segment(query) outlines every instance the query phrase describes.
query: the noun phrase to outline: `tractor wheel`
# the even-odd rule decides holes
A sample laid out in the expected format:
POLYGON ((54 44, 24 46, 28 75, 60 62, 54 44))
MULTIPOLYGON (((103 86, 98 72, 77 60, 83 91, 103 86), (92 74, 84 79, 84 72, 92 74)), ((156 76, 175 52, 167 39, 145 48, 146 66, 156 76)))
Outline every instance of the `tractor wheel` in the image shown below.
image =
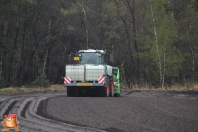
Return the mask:
POLYGON ((111 89, 109 95, 110 97, 114 97, 114 82, 113 78, 111 82, 110 89, 111 89))
POLYGON ((115 92, 114 97, 121 97, 121 91, 120 89, 120 93, 116 93, 115 92))
POLYGON ((105 89, 106 93, 105 97, 109 97, 110 95, 110 85, 107 85, 105 89))
POLYGON ((115 97, 120 97, 120 94, 119 93, 115 93, 114 96, 115 97))
POLYGON ((108 87, 99 87, 98 90, 97 94, 98 92, 98 97, 109 97, 109 91, 108 87))

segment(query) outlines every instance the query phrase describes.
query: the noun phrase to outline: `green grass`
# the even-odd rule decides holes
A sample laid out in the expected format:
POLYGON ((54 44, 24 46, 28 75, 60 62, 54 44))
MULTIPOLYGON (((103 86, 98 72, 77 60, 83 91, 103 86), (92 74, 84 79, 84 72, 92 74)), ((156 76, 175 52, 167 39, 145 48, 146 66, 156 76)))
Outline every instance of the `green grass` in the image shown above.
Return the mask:
POLYGON ((137 88, 136 86, 136 88, 134 87, 131 89, 130 90, 127 86, 126 88, 126 84, 122 89, 122 91, 127 91, 125 92, 130 91, 138 91, 136 90, 141 91, 149 90, 154 91, 187 91, 191 90, 198 91, 198 84, 184 85, 184 86, 176 84, 174 85, 173 85, 170 87, 160 88, 162 87, 156 88, 141 87, 137 88))
POLYGON ((22 86, 24 87, 17 87, 1 88, 0 91, 0 95, 10 95, 23 94, 37 92, 51 91, 58 90, 66 90, 65 86, 61 85, 52 85, 48 88, 29 88, 22 86))
MULTIPOLYGON (((62 90, 62 91, 66 90, 65 86, 63 85, 52 85, 48 88, 35 88, 23 87, 25 86, 21 87, 17 87, 1 88, 0 91, 0 95, 10 95, 23 94, 37 92, 51 91, 58 90, 62 90)), ((187 91, 191 90, 198 91, 198 84, 194 84, 189 87, 186 86, 176 85, 166 88, 149 88, 145 87, 139 88, 134 88, 130 89, 125 86, 120 89, 123 91, 127 91, 125 92, 134 91, 143 91, 147 90, 156 91, 187 91)))

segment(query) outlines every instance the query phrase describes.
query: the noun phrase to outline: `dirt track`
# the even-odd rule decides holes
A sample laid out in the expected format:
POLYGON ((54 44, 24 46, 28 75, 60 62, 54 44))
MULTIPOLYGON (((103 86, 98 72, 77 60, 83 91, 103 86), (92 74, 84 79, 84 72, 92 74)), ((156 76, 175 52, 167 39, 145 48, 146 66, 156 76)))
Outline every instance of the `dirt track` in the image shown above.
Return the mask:
MULTIPOLYGON (((198 132, 198 92, 168 92, 151 92, 147 91, 143 92, 139 92, 123 93, 123 97, 114 98, 90 97, 82 97, 78 98, 66 97, 66 93, 54 91, 54 92, 37 93, 25 95, 5 96, 0 96, 0 122, 3 121, 3 115, 11 113, 16 113, 20 123, 19 126, 20 131, 25 132, 67 132, 71 131, 94 132, 111 131, 109 132, 138 131, 174 131, 179 132, 183 131, 198 132)), ((3 128, 2 123, 0 125, 0 132, 3 128)))
POLYGON ((146 92, 142 92, 124 93, 124 96, 119 98, 106 98, 94 97, 70 98, 63 96, 52 98, 45 102, 46 107, 45 111, 50 117, 63 122, 71 123, 83 126, 88 126, 96 128, 114 132, 131 131, 165 131, 163 132, 171 131, 175 131, 180 132, 185 131, 198 132, 198 93, 191 92, 187 93, 178 93, 156 92, 146 92))

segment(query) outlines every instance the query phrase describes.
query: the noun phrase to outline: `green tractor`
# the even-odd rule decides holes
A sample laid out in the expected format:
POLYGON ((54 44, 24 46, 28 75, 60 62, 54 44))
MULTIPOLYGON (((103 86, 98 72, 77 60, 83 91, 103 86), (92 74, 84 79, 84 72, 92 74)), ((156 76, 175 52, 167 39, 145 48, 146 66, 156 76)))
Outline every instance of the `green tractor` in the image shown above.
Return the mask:
POLYGON ((119 68, 110 66, 111 61, 112 62, 113 58, 111 54, 107 54, 102 50, 97 50, 89 49, 87 50, 81 50, 77 52, 79 53, 73 53, 68 56, 68 60, 70 64, 66 65, 64 81, 64 83, 67 88, 67 96, 70 97, 76 97, 83 96, 86 92, 92 93, 96 93, 97 95, 98 96, 103 97, 107 97, 120 96, 121 92, 120 87, 120 77, 119 68))

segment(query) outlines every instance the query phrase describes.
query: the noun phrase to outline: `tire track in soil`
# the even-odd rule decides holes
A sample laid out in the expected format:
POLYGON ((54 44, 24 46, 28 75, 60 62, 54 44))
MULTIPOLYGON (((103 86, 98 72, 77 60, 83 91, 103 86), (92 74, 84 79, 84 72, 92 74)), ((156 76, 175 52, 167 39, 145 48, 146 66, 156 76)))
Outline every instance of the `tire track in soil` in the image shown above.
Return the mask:
POLYGON ((186 96, 181 98, 174 98, 180 96, 181 92, 170 92, 144 91, 142 92, 132 92, 123 94, 123 97, 119 98, 99 98, 97 97, 93 98, 87 97, 73 98, 69 98, 65 96, 50 98, 44 101, 45 107, 45 111, 46 115, 52 119, 64 122, 74 123, 78 125, 85 126, 89 126, 94 127, 112 132, 120 132, 124 131, 128 132, 133 131, 175 131, 182 132, 187 131, 198 132, 198 111, 195 110, 198 109, 198 92, 193 93, 192 90, 188 95, 188 92, 184 92, 186 96), (58 109, 59 112, 55 111, 58 109), (57 108, 53 108, 53 106, 57 108))
MULTIPOLYGON (((103 130, 93 128, 89 127, 81 127, 65 123, 60 122, 47 118, 43 117, 39 115, 39 109, 43 109, 43 106, 39 104, 44 100, 45 100, 52 97, 61 96, 65 94, 63 93, 58 92, 60 93, 53 93, 47 94, 49 93, 42 94, 44 93, 32 94, 25 95, 7 96, 0 96, 0 102, 1 100, 0 107, 0 122, 4 120, 4 115, 13 114, 17 114, 17 118, 20 123, 18 124, 20 131, 27 132, 70 132, 74 131, 85 132, 103 132, 103 130)), ((1 123, 0 128, 0 132, 3 128, 3 125, 1 123)), ((11 131, 13 131, 12 128, 11 131)))
MULTIPOLYGON (((198 92, 193 93, 192 90, 189 94, 185 92, 180 93, 172 92, 174 93, 158 92, 149 92, 133 92, 129 93, 125 92, 123 93, 123 97, 115 98, 97 98, 93 97, 71 98, 66 97, 65 93, 59 93, 55 92, 49 93, 40 93, 24 95, 8 96, 0 96, 0 123, 3 119, 3 115, 11 113, 16 113, 19 121, 20 122, 19 127, 20 131, 29 132, 50 132, 54 131, 61 132, 77 131, 88 132, 99 132, 106 131, 113 132, 136 131, 190 131, 194 132, 198 131, 198 112, 196 111, 198 108, 198 92), (49 109, 57 110, 57 107, 61 107, 60 112, 73 115, 84 114, 86 121, 79 122, 84 118, 75 120, 71 119, 60 118, 59 112, 51 113, 50 114, 49 109), (48 106, 51 100, 55 100, 52 106, 48 106), (86 112, 89 112, 89 117, 90 118, 86 119, 86 112), (68 113, 68 106, 70 105, 72 110, 68 113), (81 111, 76 111, 75 108, 78 108, 81 111), (61 104, 61 102, 65 102, 65 104, 61 104), (77 107, 76 103, 80 105, 77 107), (87 122, 91 122, 87 124, 87 122), (93 126, 93 122, 95 123, 93 126), (188 113, 185 115, 183 114, 188 113)), ((0 125, 0 131, 4 128, 0 125)))

